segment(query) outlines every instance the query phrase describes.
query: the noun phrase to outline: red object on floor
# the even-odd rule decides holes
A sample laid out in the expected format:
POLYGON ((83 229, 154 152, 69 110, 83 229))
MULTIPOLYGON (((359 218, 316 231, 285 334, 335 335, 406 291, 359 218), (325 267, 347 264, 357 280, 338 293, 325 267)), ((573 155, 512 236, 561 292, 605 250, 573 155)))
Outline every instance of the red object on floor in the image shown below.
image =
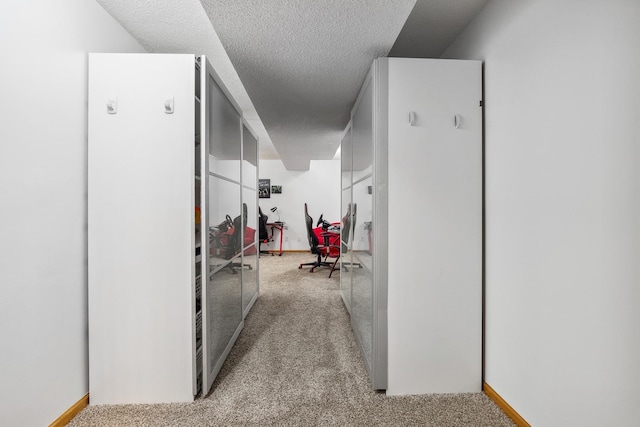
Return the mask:
MULTIPOLYGON (((244 247, 246 247, 250 245, 255 242, 255 236, 256 230, 252 228, 248 227, 246 227, 244 241, 244 247)), ((247 255, 251 255, 257 253, 257 250, 255 246, 245 249, 244 254, 247 255)))
POLYGON ((318 227, 313 229, 313 231, 316 236, 318 240, 319 246, 323 253, 323 255, 327 255, 330 257, 338 257, 340 254, 340 234, 338 233, 327 231, 322 229, 322 227, 318 227))

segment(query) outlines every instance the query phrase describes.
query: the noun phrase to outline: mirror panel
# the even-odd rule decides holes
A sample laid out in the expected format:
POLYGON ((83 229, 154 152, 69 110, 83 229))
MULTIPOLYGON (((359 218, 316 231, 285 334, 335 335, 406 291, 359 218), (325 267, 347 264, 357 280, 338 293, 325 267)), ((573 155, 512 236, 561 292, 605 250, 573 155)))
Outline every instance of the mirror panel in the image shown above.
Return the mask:
POLYGON ((208 95, 207 100, 209 116, 208 126, 209 130, 209 171, 240 183, 241 143, 241 119, 240 115, 211 76, 209 76, 208 95))

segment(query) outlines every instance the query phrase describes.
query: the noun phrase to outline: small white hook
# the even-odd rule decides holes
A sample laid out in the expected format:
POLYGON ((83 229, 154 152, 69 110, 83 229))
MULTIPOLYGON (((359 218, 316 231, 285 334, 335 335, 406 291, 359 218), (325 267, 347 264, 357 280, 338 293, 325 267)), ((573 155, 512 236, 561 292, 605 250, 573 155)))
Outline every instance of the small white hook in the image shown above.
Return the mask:
POLYGON ((459 129, 461 127, 462 123, 462 116, 458 114, 455 114, 454 119, 454 125, 456 129, 459 129))
POLYGON ((165 113, 168 114, 172 114, 174 111, 174 99, 175 98, 171 97, 167 99, 164 104, 165 113))
POLYGON ((416 117, 416 113, 412 111, 410 112, 409 113, 409 124, 410 126, 414 126, 415 125, 416 117))
POLYGON ((117 98, 118 97, 113 95, 108 98, 106 105, 108 114, 116 114, 117 112, 117 106, 118 102, 117 98))

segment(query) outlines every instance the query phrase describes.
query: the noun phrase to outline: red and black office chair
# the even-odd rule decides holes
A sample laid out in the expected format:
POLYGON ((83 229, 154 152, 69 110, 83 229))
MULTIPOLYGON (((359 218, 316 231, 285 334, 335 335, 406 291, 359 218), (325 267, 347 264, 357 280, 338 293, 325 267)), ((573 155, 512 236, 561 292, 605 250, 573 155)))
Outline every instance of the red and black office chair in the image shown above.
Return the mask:
POLYGON ((299 270, 304 266, 311 266, 310 272, 314 272, 317 267, 328 267, 332 269, 329 276, 330 278, 340 257, 339 234, 329 232, 326 228, 326 224, 322 220, 322 214, 317 224, 324 226, 313 228, 313 218, 309 215, 307 205, 305 202, 305 219, 310 249, 312 254, 318 256, 315 262, 303 263, 299 265, 299 270), (334 262, 326 261, 330 258, 335 258, 334 262), (320 243, 321 239, 323 243, 320 243))

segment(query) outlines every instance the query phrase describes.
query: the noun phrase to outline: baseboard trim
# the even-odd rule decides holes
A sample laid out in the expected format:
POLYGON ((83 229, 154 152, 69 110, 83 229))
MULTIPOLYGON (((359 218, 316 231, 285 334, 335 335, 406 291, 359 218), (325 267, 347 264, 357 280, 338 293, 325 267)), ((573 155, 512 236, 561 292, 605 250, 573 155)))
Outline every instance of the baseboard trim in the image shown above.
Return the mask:
POLYGON ((89 393, 88 393, 66 411, 59 417, 51 423, 49 427, 62 427, 69 423, 77 414, 89 404, 89 393))
POLYGON ((486 395, 493 400, 502 411, 519 427, 531 427, 531 425, 519 414, 493 389, 485 382, 483 386, 483 390, 486 395))

